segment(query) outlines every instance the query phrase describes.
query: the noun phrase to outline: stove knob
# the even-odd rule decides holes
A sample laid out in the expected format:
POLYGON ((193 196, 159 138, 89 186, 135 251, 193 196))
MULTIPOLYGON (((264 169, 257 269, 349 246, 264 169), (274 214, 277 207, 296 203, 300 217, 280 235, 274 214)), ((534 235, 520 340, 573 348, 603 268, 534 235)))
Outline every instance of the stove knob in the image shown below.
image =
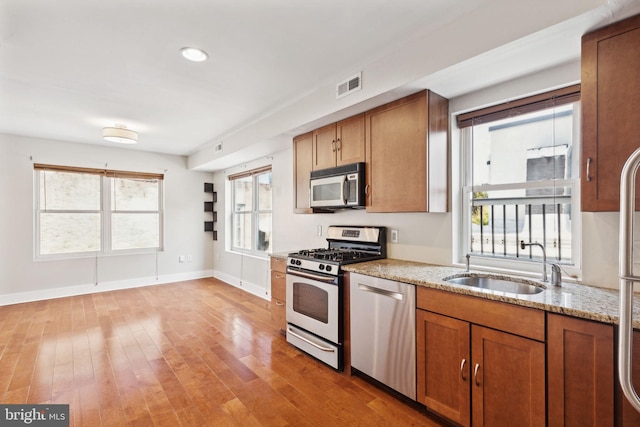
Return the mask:
POLYGON ((290 259, 290 263, 291 265, 295 265, 296 261, 295 263, 295 259, 290 259))
POLYGON ((323 264, 319 264, 319 268, 320 270, 324 270, 325 269, 325 265, 323 264))
POLYGON ((332 270, 332 266, 328 265, 326 267, 326 271, 329 272, 332 270))
POLYGON ((301 265, 301 261, 300 260, 296 260, 296 265, 299 266, 301 265))

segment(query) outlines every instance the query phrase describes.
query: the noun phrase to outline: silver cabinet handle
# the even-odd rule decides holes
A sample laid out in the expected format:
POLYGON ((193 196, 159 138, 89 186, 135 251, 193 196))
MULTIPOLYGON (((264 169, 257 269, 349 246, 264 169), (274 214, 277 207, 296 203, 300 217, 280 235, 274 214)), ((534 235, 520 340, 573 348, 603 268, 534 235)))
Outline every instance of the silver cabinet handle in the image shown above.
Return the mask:
POLYGON ((340 151, 342 146, 342 143, 340 138, 338 138, 337 141, 337 151, 340 151))
POLYGON ((332 143, 332 152, 336 152, 336 140, 333 140, 332 143))
POLYGON ((591 183, 592 179, 590 175, 590 170, 592 159, 593 158, 589 157, 587 158, 586 169, 586 181, 591 183))
POLYGON ((277 306, 283 306, 286 304, 283 302, 281 302, 277 300, 275 302, 276 307, 277 306))
POLYGON ((278 279, 282 279, 286 277, 283 275, 275 274, 275 278, 278 279))
POLYGON ((358 284, 358 288, 361 290, 396 299, 402 301, 404 300, 404 296, 402 293, 390 291, 374 287, 369 286, 364 284, 358 284))
POLYGON ((461 380, 466 381, 466 379, 464 375, 464 368, 466 364, 466 360, 464 357, 461 362, 460 369, 461 380))
POLYGON ((480 366, 479 364, 476 364, 474 370, 474 379, 476 386, 480 386, 480 384, 477 377, 480 366))
POLYGON ((334 348, 321 346, 310 340, 297 334, 294 332, 289 328, 287 328, 287 333, 288 333, 297 338, 321 350, 327 352, 334 352, 337 350, 334 348))

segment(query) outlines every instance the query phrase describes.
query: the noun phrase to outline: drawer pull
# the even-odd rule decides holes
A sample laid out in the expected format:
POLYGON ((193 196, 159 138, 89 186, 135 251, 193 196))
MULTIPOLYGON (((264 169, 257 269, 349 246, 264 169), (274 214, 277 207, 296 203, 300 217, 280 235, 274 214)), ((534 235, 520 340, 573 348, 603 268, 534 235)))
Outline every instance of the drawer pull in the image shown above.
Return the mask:
POLYGON ((275 302, 276 307, 277 306, 284 306, 285 303, 283 302, 281 302, 277 300, 275 302))
POLYGON ((590 171, 592 159, 591 157, 588 157, 586 163, 586 181, 591 183, 592 179, 590 175, 590 171))

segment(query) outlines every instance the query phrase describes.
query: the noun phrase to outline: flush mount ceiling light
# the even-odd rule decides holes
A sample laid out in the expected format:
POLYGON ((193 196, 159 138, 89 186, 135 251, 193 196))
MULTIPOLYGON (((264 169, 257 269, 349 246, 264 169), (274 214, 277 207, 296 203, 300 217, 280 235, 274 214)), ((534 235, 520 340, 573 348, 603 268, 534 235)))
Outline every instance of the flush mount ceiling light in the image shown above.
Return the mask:
POLYGON ((128 129, 123 125, 117 125, 114 127, 107 127, 103 128, 103 138, 108 141, 117 143, 126 144, 133 144, 137 143, 138 133, 132 130, 128 129))
POLYGON ((208 54, 204 51, 200 49, 191 47, 183 47, 180 51, 184 58, 194 62, 202 62, 208 59, 208 54))

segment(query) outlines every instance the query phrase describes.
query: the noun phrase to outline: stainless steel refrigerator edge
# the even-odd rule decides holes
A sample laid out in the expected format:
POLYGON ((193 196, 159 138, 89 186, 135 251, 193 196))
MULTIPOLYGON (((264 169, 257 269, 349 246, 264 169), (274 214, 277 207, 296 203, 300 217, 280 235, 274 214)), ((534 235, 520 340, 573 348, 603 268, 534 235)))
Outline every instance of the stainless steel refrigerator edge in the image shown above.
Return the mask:
POLYGON ((415 332, 415 285, 408 284, 367 276, 350 272, 350 298, 351 366, 361 372, 414 400, 416 399, 416 355, 415 332))

